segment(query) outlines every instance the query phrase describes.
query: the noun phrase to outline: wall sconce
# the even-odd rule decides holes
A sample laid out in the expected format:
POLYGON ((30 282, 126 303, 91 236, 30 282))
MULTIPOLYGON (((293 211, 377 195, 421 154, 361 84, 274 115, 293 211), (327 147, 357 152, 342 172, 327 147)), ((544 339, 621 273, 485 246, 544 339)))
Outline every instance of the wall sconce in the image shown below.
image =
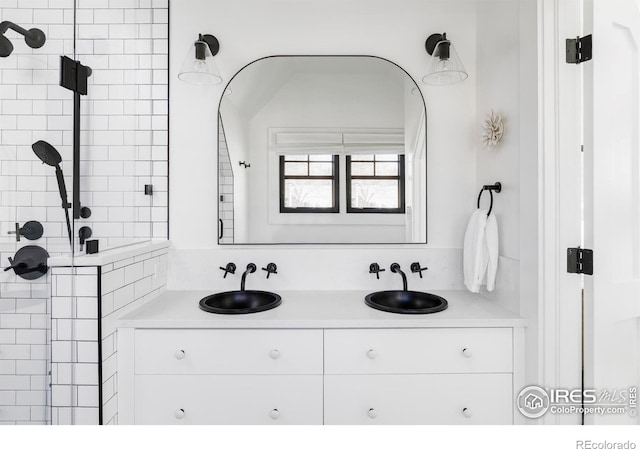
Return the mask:
POLYGON ((440 86, 454 84, 465 80, 468 75, 453 45, 447 38, 446 33, 441 34, 433 34, 426 39, 425 47, 427 52, 431 57, 429 63, 427 74, 422 79, 423 83, 427 84, 440 86))
POLYGON ((193 47, 190 47, 185 58, 181 69, 178 75, 179 79, 190 84, 201 85, 207 85, 218 84, 222 82, 222 78, 213 58, 219 52, 220 46, 219 42, 214 36, 207 34, 203 35, 199 34, 198 40, 194 42, 193 47))

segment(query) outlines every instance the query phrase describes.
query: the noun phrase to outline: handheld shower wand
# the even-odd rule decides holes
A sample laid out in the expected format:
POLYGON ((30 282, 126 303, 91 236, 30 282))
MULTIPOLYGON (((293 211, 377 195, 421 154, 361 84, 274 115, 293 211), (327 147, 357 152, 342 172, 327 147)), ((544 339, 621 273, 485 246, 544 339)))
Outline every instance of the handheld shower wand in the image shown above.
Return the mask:
POLYGON ((14 47, 10 40, 4 35, 9 28, 24 36, 26 44, 31 48, 40 48, 46 43, 46 37, 43 31, 37 28, 34 28, 27 30, 9 21, 4 21, 0 23, 0 57, 8 57, 13 51, 14 47))
POLYGON ((72 245, 72 232, 69 214, 69 209, 71 205, 68 201, 67 191, 63 173, 60 164, 62 160, 61 156, 55 148, 47 142, 40 140, 33 144, 32 148, 37 157, 45 164, 55 167, 57 181, 62 203, 62 207, 65 211, 65 215, 69 239, 69 240, 72 245))

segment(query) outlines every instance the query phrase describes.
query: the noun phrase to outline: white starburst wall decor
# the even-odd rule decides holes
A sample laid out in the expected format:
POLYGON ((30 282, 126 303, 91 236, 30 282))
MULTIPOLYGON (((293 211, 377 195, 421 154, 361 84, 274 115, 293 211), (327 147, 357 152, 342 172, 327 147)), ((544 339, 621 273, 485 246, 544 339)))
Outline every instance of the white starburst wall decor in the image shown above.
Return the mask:
POLYGON ((500 114, 495 114, 492 109, 483 123, 483 128, 482 139, 485 149, 492 150, 502 138, 504 133, 504 126, 502 118, 500 114))

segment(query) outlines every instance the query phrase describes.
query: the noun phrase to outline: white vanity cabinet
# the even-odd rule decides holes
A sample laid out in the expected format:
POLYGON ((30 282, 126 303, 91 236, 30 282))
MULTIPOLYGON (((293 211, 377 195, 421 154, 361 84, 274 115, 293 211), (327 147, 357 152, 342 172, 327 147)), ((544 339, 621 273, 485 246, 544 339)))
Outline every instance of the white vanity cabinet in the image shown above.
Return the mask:
POLYGON ((346 329, 325 330, 324 424, 513 424, 513 349, 512 328, 445 328, 441 329, 346 329))
POLYGON ((323 336, 321 330, 289 330, 119 329, 119 422, 127 424, 323 424, 323 336))
POLYGON ((524 385, 524 336, 526 321, 493 301, 464 291, 439 291, 449 302, 449 308, 443 312, 417 316, 388 313, 369 308, 363 302, 366 291, 296 291, 280 292, 284 300, 278 308, 259 313, 235 316, 206 313, 198 308, 198 302, 211 292, 195 291, 167 291, 119 319, 117 325, 117 403, 119 424, 502 424, 524 423, 524 419, 515 406, 515 399, 524 385))
POLYGON ((119 329, 119 423, 130 424, 513 424, 514 370, 514 330, 509 328, 311 329, 130 329, 119 329))

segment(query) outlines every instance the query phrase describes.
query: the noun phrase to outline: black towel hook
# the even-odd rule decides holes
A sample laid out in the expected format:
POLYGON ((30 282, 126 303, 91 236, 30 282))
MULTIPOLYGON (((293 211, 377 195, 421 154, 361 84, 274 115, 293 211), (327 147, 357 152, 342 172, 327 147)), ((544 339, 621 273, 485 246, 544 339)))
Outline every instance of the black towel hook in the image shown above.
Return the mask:
POLYGON ((490 207, 488 212, 487 217, 491 214, 493 206, 493 192, 500 193, 502 189, 501 182, 497 182, 493 185, 484 185, 480 191, 477 202, 477 208, 480 209, 480 203, 482 195, 484 191, 489 191, 490 197, 490 207))

